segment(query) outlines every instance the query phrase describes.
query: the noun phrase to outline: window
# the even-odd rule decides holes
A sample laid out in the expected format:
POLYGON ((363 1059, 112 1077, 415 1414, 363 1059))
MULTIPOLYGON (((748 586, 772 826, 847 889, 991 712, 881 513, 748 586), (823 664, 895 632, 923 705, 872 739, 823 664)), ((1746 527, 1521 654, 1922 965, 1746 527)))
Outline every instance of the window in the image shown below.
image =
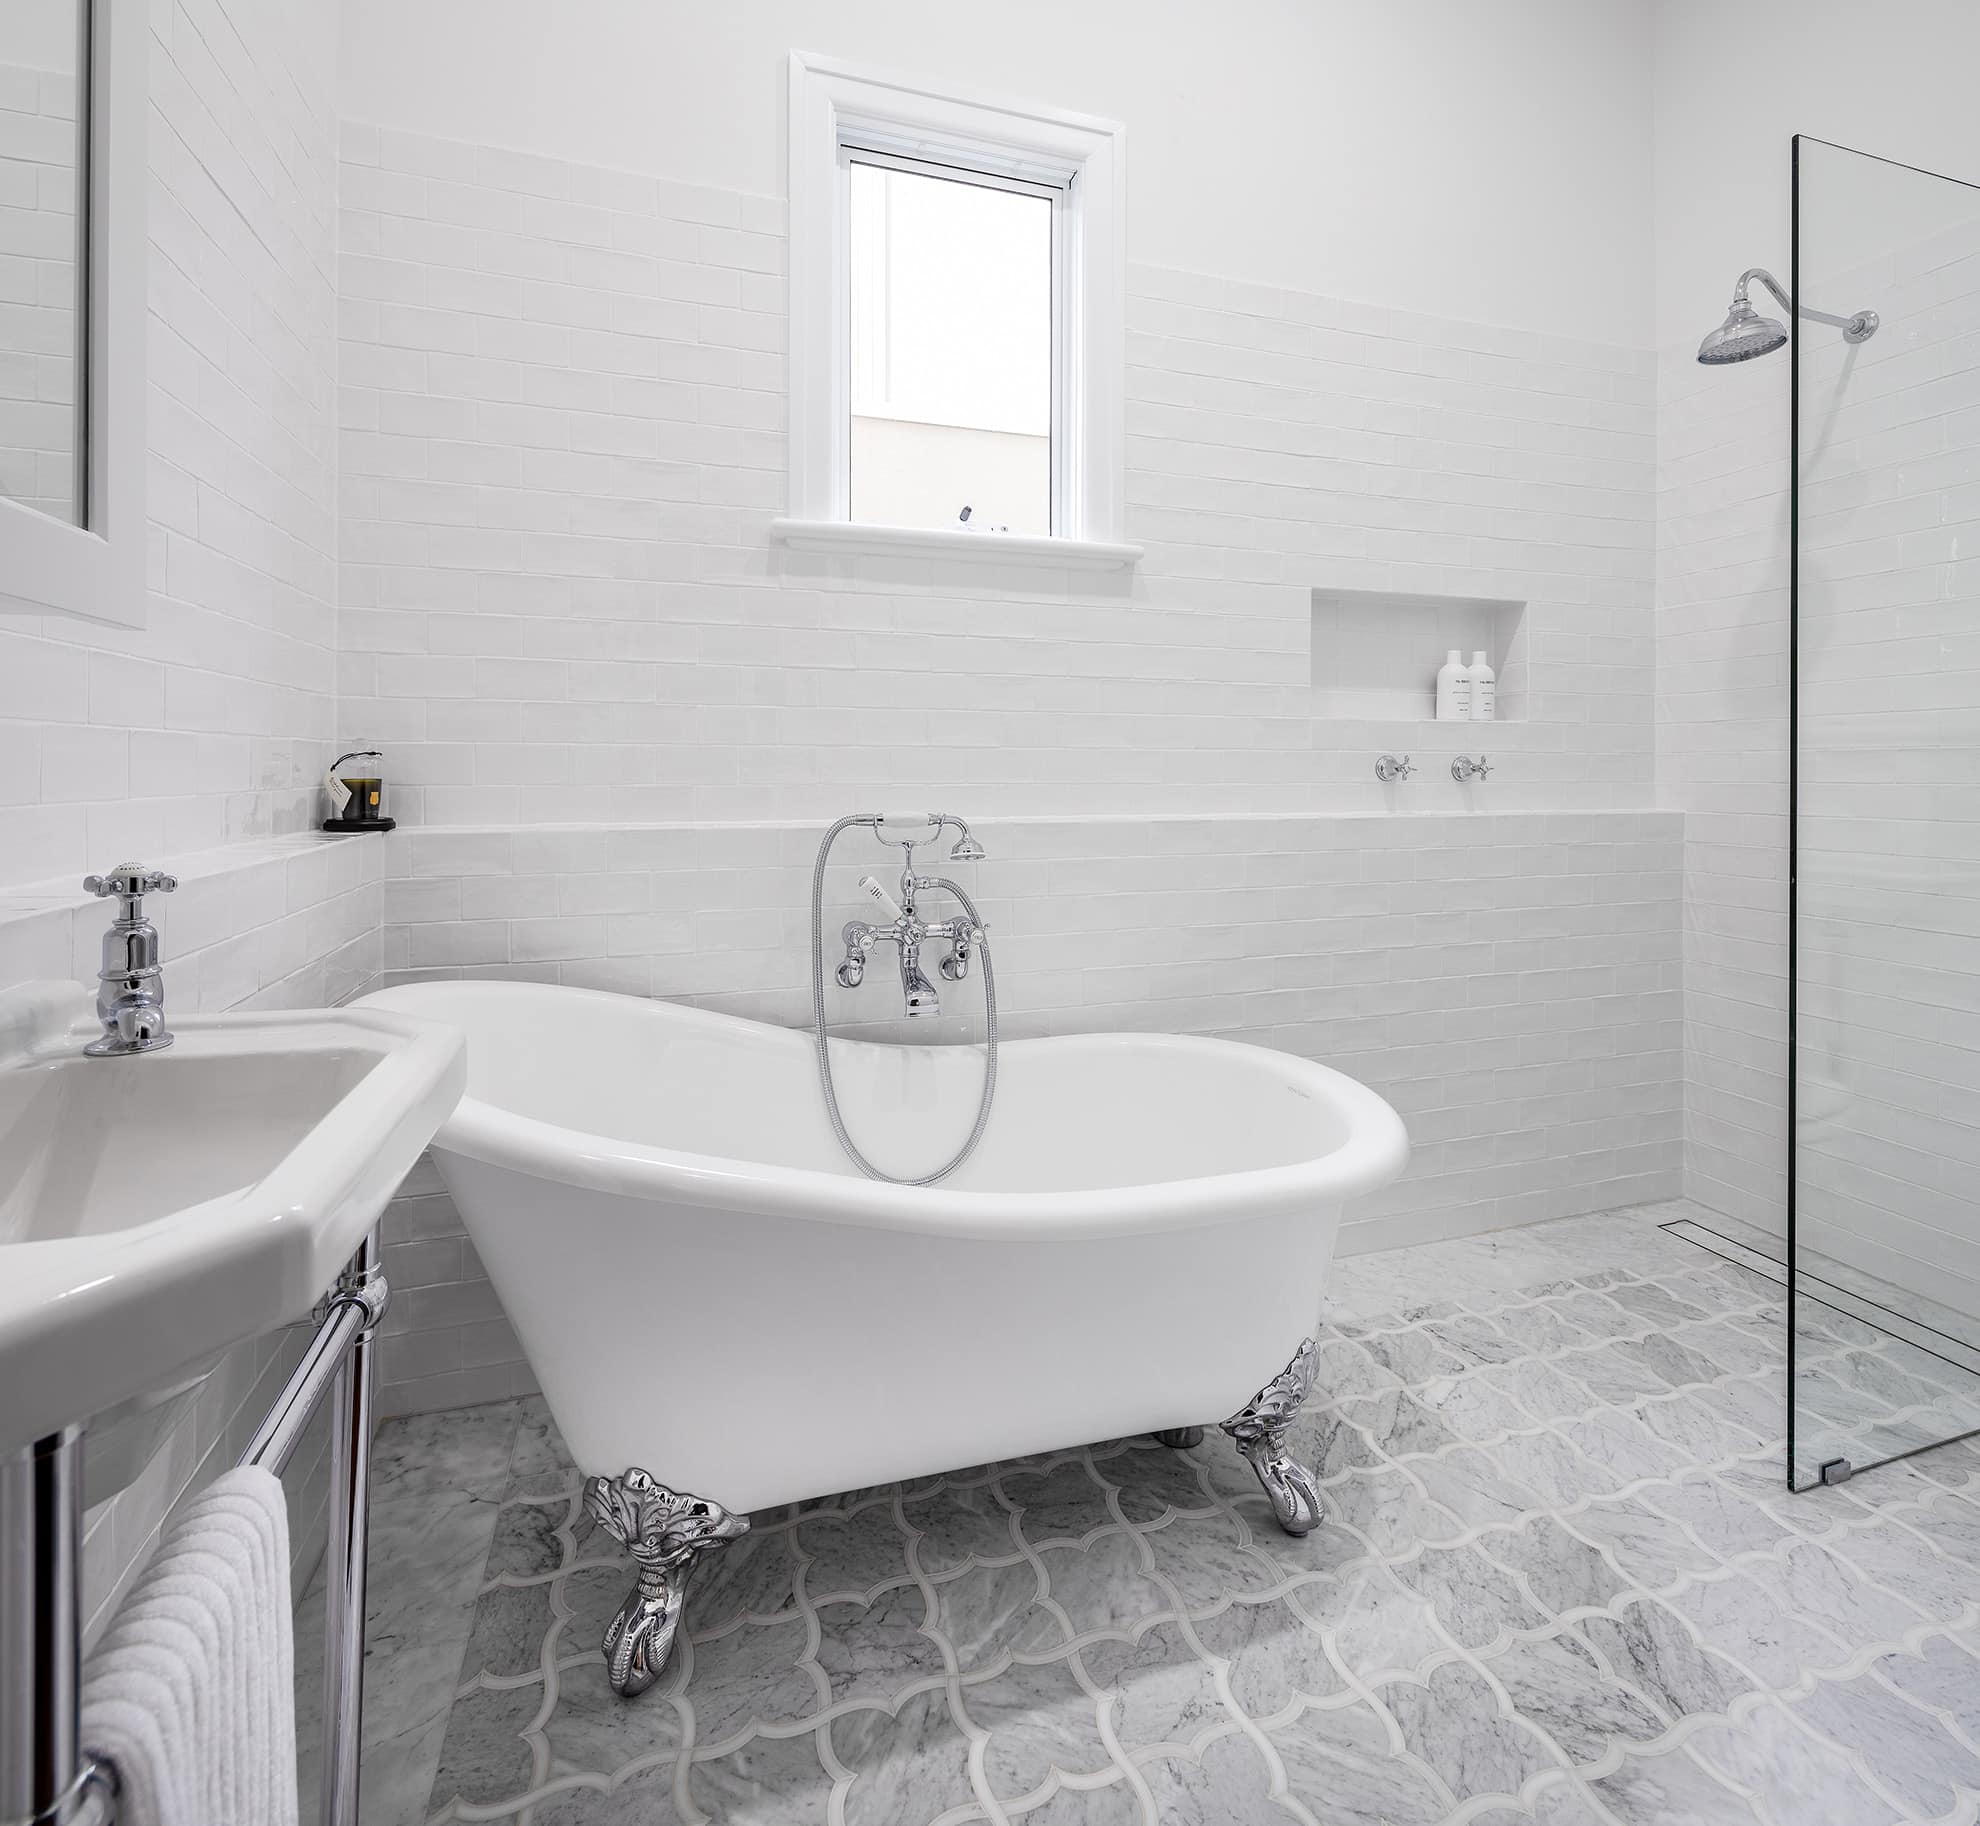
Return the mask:
POLYGON ((1139 554, 1121 543, 1120 129, 1078 116, 959 97, 797 56, 791 67, 791 479, 789 516, 774 529, 790 545, 829 549, 918 549, 991 556, 1039 556, 1070 566, 1123 566, 1139 554))
POLYGON ((1062 191, 993 185, 968 174, 889 162, 850 152, 850 520, 907 527, 975 527, 1044 535, 1052 532, 1053 246, 1062 191))

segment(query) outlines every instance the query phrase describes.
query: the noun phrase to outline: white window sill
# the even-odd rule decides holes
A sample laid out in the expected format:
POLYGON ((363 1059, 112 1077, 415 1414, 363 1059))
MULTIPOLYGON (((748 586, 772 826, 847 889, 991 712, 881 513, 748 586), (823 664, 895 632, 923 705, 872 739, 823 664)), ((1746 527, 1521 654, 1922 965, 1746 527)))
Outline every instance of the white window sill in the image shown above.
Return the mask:
POLYGON ((1143 554, 1139 545, 1034 535, 947 529, 929 529, 783 518, 771 522, 771 538, 793 549, 839 555, 918 556, 1034 565, 1084 571, 1118 570, 1134 566, 1143 554))

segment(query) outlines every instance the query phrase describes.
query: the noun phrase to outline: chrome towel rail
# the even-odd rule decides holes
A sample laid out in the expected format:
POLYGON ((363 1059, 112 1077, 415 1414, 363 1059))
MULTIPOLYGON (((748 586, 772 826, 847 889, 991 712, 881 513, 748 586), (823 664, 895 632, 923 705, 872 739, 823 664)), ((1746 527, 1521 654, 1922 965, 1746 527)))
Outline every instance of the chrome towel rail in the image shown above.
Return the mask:
MULTIPOLYGON (((0 1460, 0 1826, 106 1826, 115 1817, 116 1770, 79 1743, 81 1652, 82 1427, 68 1427, 0 1460)), ((357 1826, 371 1437, 374 1422, 376 1329, 390 1299, 375 1230, 348 1263, 319 1310, 317 1329, 295 1370, 238 1462, 282 1473, 325 1392, 334 1386, 329 1548, 325 1571, 325 1739, 321 1802, 322 1826, 357 1826)))

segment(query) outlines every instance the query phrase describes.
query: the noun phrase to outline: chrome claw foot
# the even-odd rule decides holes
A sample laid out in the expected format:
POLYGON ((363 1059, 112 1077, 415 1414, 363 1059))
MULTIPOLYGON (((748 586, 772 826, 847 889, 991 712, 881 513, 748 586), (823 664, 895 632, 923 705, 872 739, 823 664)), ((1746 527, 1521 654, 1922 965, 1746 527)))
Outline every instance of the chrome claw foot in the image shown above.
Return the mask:
POLYGON ((1157 1443, 1174 1450, 1187 1450, 1201 1444, 1207 1430, 1201 1425, 1157 1430, 1151 1436, 1157 1443))
POLYGON ((589 1517, 630 1552, 639 1570, 635 1587, 605 1629, 603 1644, 611 1687, 622 1697, 635 1697, 652 1685, 668 1664, 694 1562, 703 1554, 726 1545, 749 1531, 749 1521, 710 1501, 670 1489, 640 1468, 631 1468, 618 1478, 591 1476, 584 1486, 584 1504, 589 1517))
POLYGON ((1315 1366, 1315 1341, 1305 1339, 1284 1371, 1274 1378, 1233 1418, 1220 1424, 1255 1471, 1283 1531, 1297 1537, 1312 1532, 1322 1517, 1316 1480, 1311 1472, 1286 1452, 1286 1433, 1310 1388, 1315 1366))

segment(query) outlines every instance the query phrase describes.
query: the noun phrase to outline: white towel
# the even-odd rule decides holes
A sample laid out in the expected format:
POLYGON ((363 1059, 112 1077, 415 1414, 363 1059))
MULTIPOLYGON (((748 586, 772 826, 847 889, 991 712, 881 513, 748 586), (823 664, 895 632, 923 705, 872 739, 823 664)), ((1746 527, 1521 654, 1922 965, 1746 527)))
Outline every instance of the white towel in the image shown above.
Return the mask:
POLYGON ((265 1470, 250 1468, 226 1472, 192 1503, 172 1529, 89 1660, 82 1695, 82 1745, 115 1763, 120 1781, 118 1826, 297 1826, 293 1653, 287 1509, 279 1480, 265 1470))

